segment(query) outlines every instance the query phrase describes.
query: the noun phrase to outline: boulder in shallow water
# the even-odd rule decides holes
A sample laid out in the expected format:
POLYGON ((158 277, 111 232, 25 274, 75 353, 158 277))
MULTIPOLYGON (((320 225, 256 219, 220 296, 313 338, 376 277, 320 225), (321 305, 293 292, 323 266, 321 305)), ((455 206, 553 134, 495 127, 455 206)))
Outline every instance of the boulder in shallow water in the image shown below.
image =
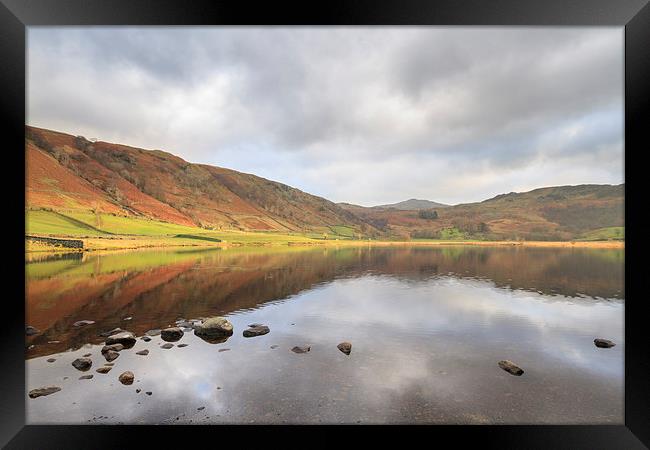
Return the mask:
POLYGON ((351 347, 352 347, 351 343, 347 342, 343 342, 339 344, 338 343, 337 347, 340 351, 347 355, 350 355, 351 351, 351 347))
POLYGON ((197 336, 214 337, 231 336, 233 333, 233 326, 228 320, 222 317, 212 317, 207 319, 201 324, 196 326, 194 331, 197 336))
POLYGON ((512 362, 508 360, 503 360, 498 362, 498 366, 504 370, 516 376, 521 376, 524 372, 522 369, 512 362))
POLYGON ((174 342, 180 340, 184 334, 183 330, 178 327, 171 327, 161 330, 161 337, 163 341, 170 342, 174 342))
POLYGON ((300 354, 309 352, 311 347, 309 346, 296 346, 291 349, 292 352, 300 354))
POLYGON ((121 383, 125 385, 130 385, 133 383, 134 379, 134 374, 130 371, 126 371, 121 374, 118 378, 121 383))
POLYGON ((243 336, 246 337, 254 337, 264 335, 270 332, 270 331, 269 327, 264 325, 258 324, 253 324, 256 326, 250 326, 250 328, 246 330, 243 331, 243 336))
POLYGON ((123 331, 110 336, 105 340, 106 345, 121 344, 127 349, 132 347, 136 344, 136 339, 134 333, 127 331, 123 331))
POLYGON ((106 360, 106 361, 110 362, 118 358, 119 357, 119 353, 113 350, 108 350, 108 351, 103 353, 103 355, 106 360))
POLYGON ((56 359, 54 358, 49 358, 48 360, 47 358, 47 362, 51 363, 56 361, 56 359))
POLYGON ((92 361, 90 358, 86 358, 82 357, 83 358, 78 358, 73 361, 72 364, 76 369, 82 371, 86 371, 90 369, 92 365, 92 361))
POLYGON ((47 387, 43 387, 31 390, 28 394, 30 398, 36 398, 42 396, 46 396, 59 391, 61 390, 61 388, 56 386, 45 386, 47 387))
POLYGON ((595 340, 594 338, 594 343, 597 347, 602 348, 610 348, 616 345, 616 344, 609 340, 600 338, 596 338, 595 340))

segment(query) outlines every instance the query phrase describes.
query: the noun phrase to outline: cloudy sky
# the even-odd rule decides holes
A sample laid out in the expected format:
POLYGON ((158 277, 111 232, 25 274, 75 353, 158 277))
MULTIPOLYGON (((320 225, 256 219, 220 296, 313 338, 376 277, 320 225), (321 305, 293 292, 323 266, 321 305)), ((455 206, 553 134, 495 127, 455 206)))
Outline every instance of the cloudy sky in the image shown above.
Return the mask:
POLYGON ((370 206, 416 197, 452 204, 483 200, 497 194, 552 185, 623 182, 623 28, 381 27, 302 28, 30 27, 28 31, 28 124, 144 148, 166 150, 189 161, 217 165, 263 176, 333 200, 370 206))

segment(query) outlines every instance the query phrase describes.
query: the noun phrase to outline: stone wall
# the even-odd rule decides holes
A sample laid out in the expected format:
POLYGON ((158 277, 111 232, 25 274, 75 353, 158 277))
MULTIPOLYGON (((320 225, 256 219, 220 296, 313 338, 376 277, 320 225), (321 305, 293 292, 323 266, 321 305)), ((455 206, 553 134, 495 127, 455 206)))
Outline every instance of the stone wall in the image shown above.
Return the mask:
POLYGON ((42 237, 30 236, 24 237, 28 240, 30 240, 47 243, 52 245, 65 247, 68 248, 74 248, 83 249, 83 240, 62 239, 42 237))

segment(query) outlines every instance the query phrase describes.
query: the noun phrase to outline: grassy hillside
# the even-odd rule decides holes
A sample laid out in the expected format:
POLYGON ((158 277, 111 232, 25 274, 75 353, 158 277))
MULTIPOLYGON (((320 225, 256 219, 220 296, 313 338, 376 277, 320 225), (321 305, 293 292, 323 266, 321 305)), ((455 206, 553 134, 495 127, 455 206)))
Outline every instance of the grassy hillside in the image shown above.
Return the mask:
MULTIPOLYGON (((32 209, 45 208, 57 211, 67 211, 66 215, 109 214, 131 219, 146 219, 186 226, 218 230, 312 232, 324 227, 347 226, 360 233, 372 233, 377 231, 355 215, 328 200, 308 194, 283 184, 231 170, 199 164, 193 164, 171 154, 158 150, 147 150, 103 142, 91 142, 82 137, 31 127, 26 127, 27 187, 27 206, 32 209)), ((110 219, 116 228, 120 219, 110 219)))
POLYGON ((457 205, 444 208, 433 208, 437 214, 436 219, 422 218, 420 211, 402 211, 393 209, 367 208, 346 204, 342 206, 392 236, 410 239, 445 239, 530 240, 615 239, 621 237, 611 230, 619 230, 622 235, 624 224, 624 185, 580 185, 543 188, 523 193, 502 194, 482 202, 457 205))

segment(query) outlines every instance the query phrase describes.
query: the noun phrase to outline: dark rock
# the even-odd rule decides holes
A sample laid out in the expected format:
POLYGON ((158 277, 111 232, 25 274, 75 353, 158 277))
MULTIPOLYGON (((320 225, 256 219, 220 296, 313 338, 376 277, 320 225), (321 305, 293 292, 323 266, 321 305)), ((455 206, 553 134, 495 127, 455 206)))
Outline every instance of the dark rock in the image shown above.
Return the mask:
POLYGON ((224 349, 219 349, 218 352, 222 352, 229 351, 232 349, 226 348, 222 348, 224 349))
POLYGON ((144 342, 148 342, 152 340, 149 336, 144 336, 141 338, 144 342))
POLYGON ((246 337, 254 337, 264 335, 270 332, 270 329, 266 326, 264 325, 254 324, 258 326, 255 326, 243 331, 243 336, 246 337))
POLYGON ((203 406, 202 407, 198 407, 197 410, 200 411, 206 408, 203 406))
POLYGON ((49 358, 48 360, 47 358, 47 362, 51 363, 56 361, 56 359, 54 358, 49 358))
POLYGON ((175 342, 181 339, 184 333, 180 328, 176 327, 172 327, 170 328, 166 328, 161 331, 161 337, 163 341, 170 342, 175 342))
POLYGON ((150 391, 146 391, 145 394, 151 396, 152 394, 152 392, 150 391))
POLYGON ((30 398, 35 398, 52 394, 61 390, 61 388, 56 386, 46 386, 48 387, 44 387, 31 390, 28 394, 30 398))
POLYGON ((110 362, 106 362, 108 363, 104 363, 104 366, 114 366, 114 363, 110 362))
POLYGON ((79 380, 84 380, 91 379, 95 376, 92 374, 88 374, 90 375, 86 375, 79 377, 79 380))
POLYGON ((131 332, 127 331, 123 331, 107 337, 106 341, 106 345, 118 344, 122 344, 127 349, 132 347, 135 345, 136 341, 135 335, 131 332))
POLYGON ((26 326, 26 335, 30 336, 33 335, 40 333, 40 330, 39 330, 32 326, 26 326))
POLYGON ((117 343, 119 344, 116 344, 106 345, 102 347, 101 352, 103 354, 107 352, 112 350, 113 351, 118 352, 124 349, 124 345, 117 343))
POLYGON ((140 387, 139 389, 138 387, 136 390, 136 393, 140 393, 141 391, 140 387))
POLYGON ((88 357, 92 356, 92 353, 86 353, 88 354, 84 354, 83 357, 88 357))
POLYGON ((187 346, 190 344, 182 343, 177 345, 178 348, 182 348, 187 346))
POLYGON ((110 362, 118 358, 119 357, 119 353, 113 350, 108 350, 107 352, 103 353, 103 355, 106 360, 106 361, 110 362))
POLYGON ((309 352, 311 347, 309 346, 296 346, 291 349, 292 352, 300 354, 309 352))
POLYGON ((125 331, 120 328, 116 328, 109 331, 103 332, 98 335, 101 337, 106 337, 125 331))
POLYGON ((78 358, 73 361, 72 364, 75 368, 81 371, 86 371, 90 369, 92 365, 92 361, 90 358, 86 358, 82 357, 83 358, 78 358))
POLYGON ((110 366, 104 366, 97 369, 96 368, 96 372, 100 373, 101 374, 105 374, 111 371, 112 369, 112 367, 110 366))
POLYGON ((222 317, 212 317, 207 319, 201 324, 196 326, 194 331, 197 336, 212 337, 216 337, 231 336, 233 333, 233 326, 228 320, 222 317))
POLYGON ((118 378, 121 383, 125 385, 130 385, 133 383, 134 379, 134 375, 131 371, 126 371, 121 374, 118 378))
POLYGON ((275 349, 278 348, 278 345, 274 345, 270 346, 271 349, 275 349))
POLYGON ((523 374, 524 372, 522 369, 512 362, 508 360, 503 360, 498 362, 498 366, 504 370, 512 374, 512 375, 519 376, 523 374))
POLYGON ((168 343, 161 345, 160 349, 161 348, 166 349, 170 349, 175 346, 173 345, 175 344, 168 343))
POLYGON ((257 323, 252 323, 254 324, 250 324, 247 326, 253 328, 257 327, 264 326, 263 324, 257 323))
POLYGON ((609 340, 599 338, 595 338, 597 339, 594 339, 594 343, 597 347, 602 348, 610 348, 616 345, 616 344, 609 340))
POLYGON ((142 350, 135 353, 138 355, 140 355, 145 356, 149 354, 149 350, 147 349, 142 350))
POLYGON ((94 324, 95 322, 91 320, 82 320, 74 323, 73 322, 73 326, 78 327, 94 324))
POLYGON ((343 342, 339 344, 338 343, 337 347, 340 351, 347 355, 348 355, 352 352, 351 351, 352 344, 348 342, 343 342))
POLYGON ((150 330, 145 333, 148 336, 156 336, 161 334, 161 330, 159 329, 152 329, 154 330, 150 330))

